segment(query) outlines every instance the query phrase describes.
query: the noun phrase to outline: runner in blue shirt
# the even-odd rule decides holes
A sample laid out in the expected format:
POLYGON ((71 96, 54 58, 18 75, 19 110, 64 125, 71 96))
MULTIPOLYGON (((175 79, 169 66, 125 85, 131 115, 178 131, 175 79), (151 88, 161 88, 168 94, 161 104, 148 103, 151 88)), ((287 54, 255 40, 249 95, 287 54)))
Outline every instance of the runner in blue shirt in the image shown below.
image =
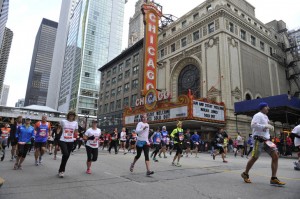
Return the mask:
POLYGON ((200 137, 197 132, 198 131, 195 131, 191 138, 191 139, 193 143, 195 154, 196 152, 195 158, 199 157, 197 155, 199 148, 198 149, 200 141, 200 137))
POLYGON ((151 141, 153 142, 155 150, 152 152, 151 157, 153 157, 153 160, 156 162, 158 162, 157 158, 156 160, 156 155, 157 155, 161 147, 161 144, 162 136, 160 132, 160 128, 157 128, 156 133, 155 131, 151 137, 151 141))
POLYGON ((161 136, 162 134, 161 146, 162 148, 160 149, 159 156, 161 159, 161 153, 165 154, 164 155, 164 158, 167 158, 166 153, 168 142, 168 131, 166 131, 166 126, 163 126, 162 129, 161 136))

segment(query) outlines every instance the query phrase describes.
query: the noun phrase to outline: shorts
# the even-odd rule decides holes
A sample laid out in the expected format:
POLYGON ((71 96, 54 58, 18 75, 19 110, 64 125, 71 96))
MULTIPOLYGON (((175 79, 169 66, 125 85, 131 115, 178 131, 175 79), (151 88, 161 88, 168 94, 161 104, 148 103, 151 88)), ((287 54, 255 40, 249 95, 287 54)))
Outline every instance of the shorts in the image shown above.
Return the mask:
POLYGON ((98 155, 98 148, 94 148, 87 146, 86 147, 87 157, 87 161, 89 162, 93 161, 93 162, 97 161, 98 155))
POLYGON ((174 145, 174 149, 176 149, 176 155, 179 155, 180 154, 181 156, 182 152, 182 144, 178 143, 177 143, 175 144, 174 145))
POLYGON ((126 140, 120 140, 121 144, 122 143, 126 142, 126 140))
POLYGON ((242 145, 237 145, 237 150, 244 149, 244 146, 242 145))
POLYGON ((40 148, 41 150, 42 147, 46 147, 46 142, 35 142, 34 145, 35 149, 40 148))
POLYGON ((48 140, 47 142, 48 144, 52 144, 53 146, 54 142, 53 140, 48 140))
POLYGON ((252 157, 257 158, 259 157, 262 151, 262 149, 265 151, 271 156, 271 154, 275 151, 277 152, 278 150, 275 144, 272 142, 268 140, 264 141, 256 140, 254 141, 254 145, 252 153, 252 157))
POLYGON ((54 146, 59 145, 59 139, 54 139, 53 144, 56 145, 54 146))
POLYGON ((1 138, 0 139, 0 144, 4 147, 6 147, 8 143, 8 138, 3 138, 5 139, 1 138))
POLYGON ((189 142, 184 142, 184 146, 187 150, 187 148, 191 148, 191 143, 189 142))
POLYGON ((223 146, 216 146, 216 149, 220 151, 219 152, 220 154, 224 153, 224 149, 223 146))
POLYGON ((18 157, 20 157, 25 158, 30 147, 30 144, 18 144, 18 157))

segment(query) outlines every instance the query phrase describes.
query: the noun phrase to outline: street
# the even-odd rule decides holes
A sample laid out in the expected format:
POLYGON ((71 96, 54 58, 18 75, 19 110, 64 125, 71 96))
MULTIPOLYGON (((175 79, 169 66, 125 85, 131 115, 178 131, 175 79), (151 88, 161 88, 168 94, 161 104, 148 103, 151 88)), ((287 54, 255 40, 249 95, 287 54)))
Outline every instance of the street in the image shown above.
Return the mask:
POLYGON ((235 157, 231 153, 226 160, 230 161, 227 164, 223 163, 220 156, 217 156, 215 161, 208 153, 199 153, 199 158, 195 158, 194 155, 188 158, 184 157, 181 160, 182 167, 177 167, 171 166, 171 158, 168 153, 168 158, 158 158, 159 162, 155 162, 151 161, 151 168, 156 173, 150 177, 146 176, 144 160, 143 154, 136 165, 133 173, 130 173, 129 166, 133 159, 133 154, 108 154, 108 152, 99 150, 99 154, 98 161, 92 165, 92 174, 90 175, 85 173, 86 169, 85 163, 86 159, 85 149, 82 148, 73 155, 72 154, 68 162, 64 179, 59 179, 57 173, 61 158, 60 153, 57 160, 53 160, 53 156, 46 154, 44 155, 43 164, 39 166, 34 166, 34 159, 33 152, 27 156, 23 164, 23 170, 13 170, 13 164, 9 159, 9 154, 4 161, 0 163, 0 176, 6 180, 0 191, 0 199, 6 199, 65 198, 75 199, 79 198, 128 199, 142 198, 149 199, 156 198, 173 199, 192 198, 203 199, 210 198, 233 199, 278 198, 295 199, 300 197, 300 172, 293 169, 293 163, 294 159, 279 159, 279 165, 278 178, 287 183, 284 187, 276 187, 269 184, 271 169, 270 170, 271 159, 265 154, 257 161, 250 173, 250 178, 253 184, 245 184, 240 175, 247 162, 247 158, 235 157))

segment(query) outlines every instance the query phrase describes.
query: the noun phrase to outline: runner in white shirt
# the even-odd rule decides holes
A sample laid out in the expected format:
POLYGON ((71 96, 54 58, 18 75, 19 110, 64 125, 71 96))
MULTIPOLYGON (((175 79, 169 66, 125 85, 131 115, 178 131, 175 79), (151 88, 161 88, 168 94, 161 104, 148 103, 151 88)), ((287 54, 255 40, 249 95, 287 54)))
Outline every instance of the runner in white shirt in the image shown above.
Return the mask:
POLYGON ((123 127, 122 130, 122 131, 120 134, 121 149, 122 148, 125 156, 126 153, 125 151, 126 139, 126 128, 123 127))
POLYGON ((93 120, 92 123, 92 128, 89 128, 85 133, 83 137, 84 140, 87 140, 86 144, 87 160, 87 169, 86 173, 89 174, 91 174, 91 163, 97 161, 98 156, 99 138, 101 135, 101 131, 98 127, 97 129, 97 120, 93 120))
POLYGON ((273 185, 285 185, 285 183, 280 181, 277 177, 278 161, 279 155, 278 157, 278 152, 277 148, 275 144, 268 139, 270 139, 270 135, 269 130, 274 131, 274 127, 273 126, 269 124, 269 120, 267 114, 269 112, 269 108, 267 103, 263 102, 261 103, 260 103, 258 107, 260 111, 256 114, 253 117, 251 124, 252 132, 254 140, 255 140, 254 147, 252 154, 252 156, 249 160, 246 167, 245 171, 241 174, 242 177, 246 183, 251 183, 251 180, 249 178, 249 172, 252 167, 261 154, 262 149, 263 149, 271 156, 272 160, 271 168, 272 170, 272 176, 270 180, 270 184, 273 185))
POLYGON ((132 172, 133 172, 134 166, 138 159, 140 158, 142 151, 144 151, 145 161, 147 171, 146 175, 149 175, 147 176, 154 174, 154 172, 150 170, 149 153, 149 142, 148 138, 149 134, 149 125, 147 122, 147 114, 144 114, 142 117, 142 122, 140 122, 137 124, 136 131, 134 131, 138 134, 136 146, 137 150, 137 154, 134 159, 133 163, 131 163, 130 170, 132 172))
MULTIPOLYGON (((295 147, 299 147, 300 150, 300 125, 300 124, 296 126, 292 131, 293 136, 295 137, 294 140, 295 147)), ((294 169, 296 170, 300 170, 300 151, 298 153, 298 163, 297 161, 293 163, 296 165, 295 166, 294 169)))
POLYGON ((59 144, 61 149, 62 154, 63 154, 60 167, 59 170, 59 177, 63 178, 65 176, 64 175, 66 164, 68 160, 73 147, 74 139, 72 138, 77 137, 78 131, 78 124, 75 120, 76 116, 76 113, 73 111, 69 111, 67 115, 67 119, 65 121, 65 119, 61 121, 62 130, 62 134, 60 138, 59 144))

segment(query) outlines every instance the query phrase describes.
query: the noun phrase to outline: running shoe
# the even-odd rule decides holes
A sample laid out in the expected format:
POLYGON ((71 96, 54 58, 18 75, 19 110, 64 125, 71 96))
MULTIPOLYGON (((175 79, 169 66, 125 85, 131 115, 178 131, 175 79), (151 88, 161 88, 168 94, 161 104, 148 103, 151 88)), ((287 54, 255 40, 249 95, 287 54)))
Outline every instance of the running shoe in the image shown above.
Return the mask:
POLYGON ((181 167, 181 164, 179 162, 175 165, 178 167, 181 167))
POLYGON ((86 173, 89 174, 91 174, 91 172, 92 174, 91 169, 87 169, 86 173))
POLYGON ((12 169, 17 170, 18 168, 18 164, 16 162, 14 165, 14 168, 12 169))
POLYGON ((20 164, 18 167, 19 170, 23 170, 22 166, 20 164))
POLYGON ((167 158, 167 156, 164 156, 164 158, 167 158))
POLYGON ((130 168, 130 172, 133 172, 134 166, 133 162, 132 164, 131 162, 130 168))
POLYGON ((155 158, 153 158, 154 163, 155 162, 157 162, 159 161, 155 158))
POLYGON ((271 177, 270 184, 273 185, 282 186, 286 184, 285 182, 281 182, 277 177, 273 179, 271 177))
POLYGON ((59 172, 59 177, 62 178, 64 177, 64 172, 59 172))
POLYGON ((36 159, 35 161, 35 165, 38 166, 39 166, 39 163, 36 159))
POLYGON ((246 174, 244 171, 241 175, 241 176, 244 180, 245 183, 251 183, 251 180, 249 178, 249 174, 246 174))
POLYGON ((173 162, 172 161, 172 166, 176 166, 177 165, 173 162))
POLYGON ((228 161, 224 160, 223 159, 223 163, 228 163, 228 161))
POLYGON ((146 175, 149 176, 155 173, 153 172, 155 171, 147 171, 146 175))
POLYGON ((161 157, 162 159, 161 155, 158 155, 160 159, 161 157))

